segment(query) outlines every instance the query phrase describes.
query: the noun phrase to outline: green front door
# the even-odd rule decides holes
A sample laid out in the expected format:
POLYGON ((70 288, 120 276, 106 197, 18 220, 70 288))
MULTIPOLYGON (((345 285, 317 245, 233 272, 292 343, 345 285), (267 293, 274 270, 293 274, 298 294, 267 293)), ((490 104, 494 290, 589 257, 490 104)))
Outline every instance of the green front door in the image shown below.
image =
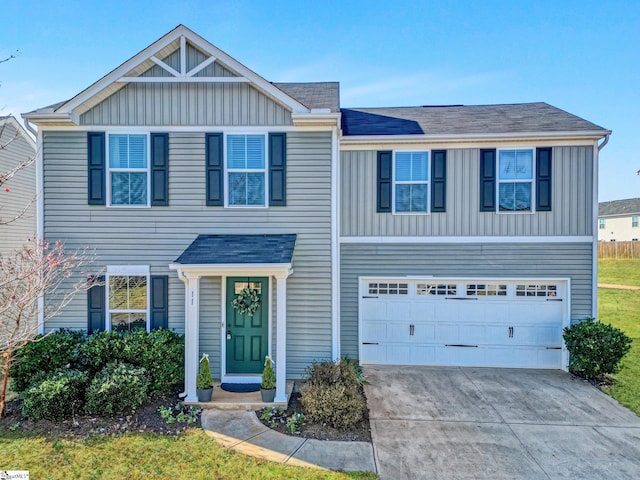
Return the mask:
POLYGON ((268 277, 227 277, 226 291, 226 373, 245 374, 262 373, 265 358, 268 350, 268 298, 268 277), (253 315, 242 315, 232 305, 233 300, 237 297, 241 290, 247 286, 257 291, 260 305, 253 315))

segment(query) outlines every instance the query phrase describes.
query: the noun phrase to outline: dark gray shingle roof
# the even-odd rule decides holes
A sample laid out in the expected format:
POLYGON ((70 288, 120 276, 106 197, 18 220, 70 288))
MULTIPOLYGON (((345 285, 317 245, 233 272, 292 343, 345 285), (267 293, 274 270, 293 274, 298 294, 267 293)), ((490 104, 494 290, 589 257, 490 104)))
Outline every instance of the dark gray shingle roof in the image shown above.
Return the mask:
POLYGON ((199 235, 183 253, 177 258, 175 263, 186 264, 268 264, 291 263, 296 238, 296 234, 272 234, 268 235, 199 235))
POLYGON ((640 214, 640 198, 634 198, 630 199, 626 199, 603 202, 599 202, 599 209, 598 216, 604 216, 631 215, 640 214))
POLYGON ((315 82, 313 83, 274 83, 272 84, 310 109, 330 109, 331 112, 339 112, 339 82, 315 82))
POLYGON ((343 135, 410 135, 415 134, 438 135, 532 133, 571 132, 589 132, 600 131, 604 134, 609 132, 604 128, 543 102, 536 103, 489 105, 418 106, 414 107, 365 108, 341 109, 343 135))

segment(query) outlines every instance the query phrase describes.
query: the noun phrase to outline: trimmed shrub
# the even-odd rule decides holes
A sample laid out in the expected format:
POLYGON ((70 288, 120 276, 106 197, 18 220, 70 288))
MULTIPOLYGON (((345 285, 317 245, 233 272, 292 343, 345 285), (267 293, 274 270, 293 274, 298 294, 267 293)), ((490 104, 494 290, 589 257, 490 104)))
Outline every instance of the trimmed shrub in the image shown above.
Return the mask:
POLYGON ((22 412, 25 417, 33 419, 39 419, 60 420, 71 415, 80 409, 88 379, 87 373, 76 370, 61 369, 39 382, 31 385, 22 395, 23 401, 22 412))
POLYGON ((632 340, 621 330, 608 324, 604 324, 593 319, 587 319, 580 323, 564 329, 563 336, 565 343, 570 355, 569 369, 572 373, 589 380, 600 380, 605 375, 617 372, 619 364, 622 358, 630 349, 632 340))
POLYGON ((133 410, 139 406, 147 399, 147 395, 149 383, 146 369, 118 361, 110 363, 94 377, 87 390, 85 408, 88 413, 95 414, 113 414, 122 413, 129 410, 133 410))
POLYGON ((146 369, 149 375, 149 394, 153 395, 165 393, 173 393, 175 387, 183 383, 184 379, 184 337, 170 330, 159 329, 147 334, 145 332, 147 344, 140 359, 140 365, 146 369))
POLYGON ((341 360, 338 364, 330 361, 316 362, 306 369, 307 383, 301 394, 301 401, 305 418, 313 423, 322 423, 338 429, 347 429, 357 424, 363 420, 366 407, 366 403, 364 399, 356 370, 351 362, 341 360))
POLYGON ((131 332, 101 332, 90 336, 87 340, 79 349, 79 357, 80 363, 94 373, 103 369, 109 362, 118 361, 145 368, 148 375, 150 395, 169 393, 184 380, 184 337, 172 331, 160 329, 148 333, 143 330, 135 330, 131 332))
POLYGON ((208 355, 203 355, 200 361, 199 371, 196 380, 196 388, 202 390, 207 390, 213 386, 213 379, 211 374, 210 365, 208 358, 208 355))
POLYGON ((62 330, 44 336, 39 334, 33 341, 26 344, 15 353, 10 371, 10 375, 12 382, 12 389, 19 393, 24 391, 35 381, 42 378, 63 367, 72 365, 75 361, 78 347, 85 339, 85 332, 77 331, 62 330))

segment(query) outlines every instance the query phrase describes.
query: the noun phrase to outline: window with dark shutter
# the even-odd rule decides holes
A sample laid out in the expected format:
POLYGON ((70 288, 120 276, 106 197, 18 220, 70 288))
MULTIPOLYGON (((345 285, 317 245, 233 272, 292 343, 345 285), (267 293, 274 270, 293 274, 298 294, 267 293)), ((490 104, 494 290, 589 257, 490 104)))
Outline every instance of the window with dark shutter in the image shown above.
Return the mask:
POLYGON ((223 133, 208 133, 206 136, 206 205, 211 206, 224 206, 224 178, 223 155, 223 133))
POLYGON ((164 275, 151 275, 150 280, 151 286, 150 290, 151 320, 151 329, 153 330, 161 328, 168 329, 168 276, 164 275))
POLYGON ((105 330, 106 326, 106 321, 105 287, 104 282, 105 278, 102 276, 97 278, 93 277, 88 280, 90 283, 96 280, 101 285, 95 285, 87 290, 88 322, 87 330, 89 335, 90 334, 105 330))
POLYGON ((495 193, 496 171, 496 149, 480 149, 480 211, 496 211, 495 193))
POLYGON ((377 212, 392 212, 392 151, 377 151, 377 212))
POLYGON ((431 194, 431 212, 446 212, 446 150, 432 150, 431 194))
POLYGON ((105 145, 105 132, 87 132, 88 163, 88 205, 106 205, 106 168, 105 145))
POLYGON ((269 133, 269 206, 286 206, 286 133, 269 133))
POLYGON ((151 206, 169 206, 168 187, 168 176, 169 172, 168 163, 168 133, 151 133, 151 206))
POLYGON ((552 148, 536 148, 536 211, 552 211, 552 148))

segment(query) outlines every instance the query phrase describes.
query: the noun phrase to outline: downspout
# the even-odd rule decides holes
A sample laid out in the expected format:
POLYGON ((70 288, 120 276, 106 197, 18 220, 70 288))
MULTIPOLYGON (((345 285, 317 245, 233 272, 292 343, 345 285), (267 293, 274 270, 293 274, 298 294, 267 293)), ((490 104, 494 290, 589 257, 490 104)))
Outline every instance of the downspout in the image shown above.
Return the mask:
POLYGON ((599 153, 607 144, 609 140, 610 134, 606 134, 604 138, 603 142, 599 144, 595 142, 596 149, 594 149, 593 160, 593 208, 594 215, 593 216, 593 236, 592 259, 593 263, 592 270, 592 318, 597 318, 598 310, 598 211, 599 207, 598 196, 598 169, 599 153))

